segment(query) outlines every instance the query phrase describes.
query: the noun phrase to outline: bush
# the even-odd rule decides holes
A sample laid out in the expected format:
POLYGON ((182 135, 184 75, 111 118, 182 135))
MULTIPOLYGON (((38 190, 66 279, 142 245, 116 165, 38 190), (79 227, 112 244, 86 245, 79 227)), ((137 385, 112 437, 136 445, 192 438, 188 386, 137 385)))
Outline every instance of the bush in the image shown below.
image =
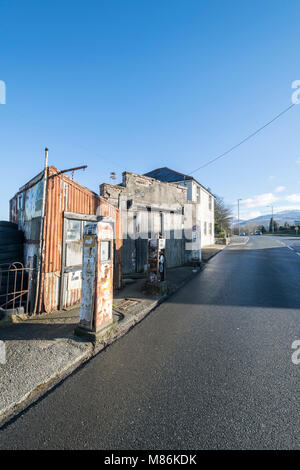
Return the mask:
POLYGON ((226 236, 226 232, 224 231, 222 231, 218 233, 214 236, 217 238, 225 238, 226 236))

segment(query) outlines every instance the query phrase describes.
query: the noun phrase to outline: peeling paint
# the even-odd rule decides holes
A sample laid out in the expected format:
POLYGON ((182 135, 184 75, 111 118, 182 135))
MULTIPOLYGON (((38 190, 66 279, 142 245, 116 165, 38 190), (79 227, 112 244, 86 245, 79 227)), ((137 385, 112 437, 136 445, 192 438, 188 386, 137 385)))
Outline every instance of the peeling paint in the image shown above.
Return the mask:
POLYGON ((113 319, 112 313, 113 293, 113 231, 112 226, 108 223, 101 221, 87 224, 84 231, 83 252, 82 283, 82 296, 80 312, 80 322, 81 326, 91 329, 96 332, 105 326, 111 323, 113 319), (105 243, 105 249, 102 248, 105 243))

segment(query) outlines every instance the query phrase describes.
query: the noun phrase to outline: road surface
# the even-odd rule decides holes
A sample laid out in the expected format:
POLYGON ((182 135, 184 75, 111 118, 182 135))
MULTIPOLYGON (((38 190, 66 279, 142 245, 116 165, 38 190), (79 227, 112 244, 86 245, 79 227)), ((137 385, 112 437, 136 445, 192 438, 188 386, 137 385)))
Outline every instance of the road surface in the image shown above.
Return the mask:
POLYGON ((0 432, 0 449, 188 449, 300 449, 300 366, 292 363, 292 342, 300 338, 300 256, 282 243, 293 246, 297 242, 279 237, 252 236, 245 244, 235 244, 214 257, 200 274, 125 336, 93 359, 0 432))

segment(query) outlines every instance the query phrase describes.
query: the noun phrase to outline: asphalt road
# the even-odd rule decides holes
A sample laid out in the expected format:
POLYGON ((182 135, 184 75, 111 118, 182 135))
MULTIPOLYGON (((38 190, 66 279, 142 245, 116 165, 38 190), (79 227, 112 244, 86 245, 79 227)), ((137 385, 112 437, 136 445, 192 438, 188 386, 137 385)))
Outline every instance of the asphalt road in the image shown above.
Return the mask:
POLYGON ((276 237, 277 241, 283 246, 287 246, 288 247, 294 251, 300 254, 300 237, 278 237, 280 236, 276 237))
POLYGON ((257 236, 251 237, 246 244, 231 246, 212 259, 200 274, 125 336, 95 358, 6 427, 0 433, 0 449, 140 449, 300 449, 300 366, 292 363, 292 342, 300 337, 300 258, 295 251, 282 244, 290 242, 282 238, 257 236))

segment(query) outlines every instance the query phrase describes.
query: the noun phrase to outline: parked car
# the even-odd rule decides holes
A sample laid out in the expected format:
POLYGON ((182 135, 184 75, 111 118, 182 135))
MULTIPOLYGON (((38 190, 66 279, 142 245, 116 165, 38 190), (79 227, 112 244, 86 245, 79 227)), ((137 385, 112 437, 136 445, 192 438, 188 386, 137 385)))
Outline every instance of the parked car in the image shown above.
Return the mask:
POLYGON ((260 230, 256 230, 254 234, 255 235, 262 235, 262 231, 260 230))
POLYGON ((245 232, 241 232, 240 235, 241 236, 245 236, 246 235, 245 232))

